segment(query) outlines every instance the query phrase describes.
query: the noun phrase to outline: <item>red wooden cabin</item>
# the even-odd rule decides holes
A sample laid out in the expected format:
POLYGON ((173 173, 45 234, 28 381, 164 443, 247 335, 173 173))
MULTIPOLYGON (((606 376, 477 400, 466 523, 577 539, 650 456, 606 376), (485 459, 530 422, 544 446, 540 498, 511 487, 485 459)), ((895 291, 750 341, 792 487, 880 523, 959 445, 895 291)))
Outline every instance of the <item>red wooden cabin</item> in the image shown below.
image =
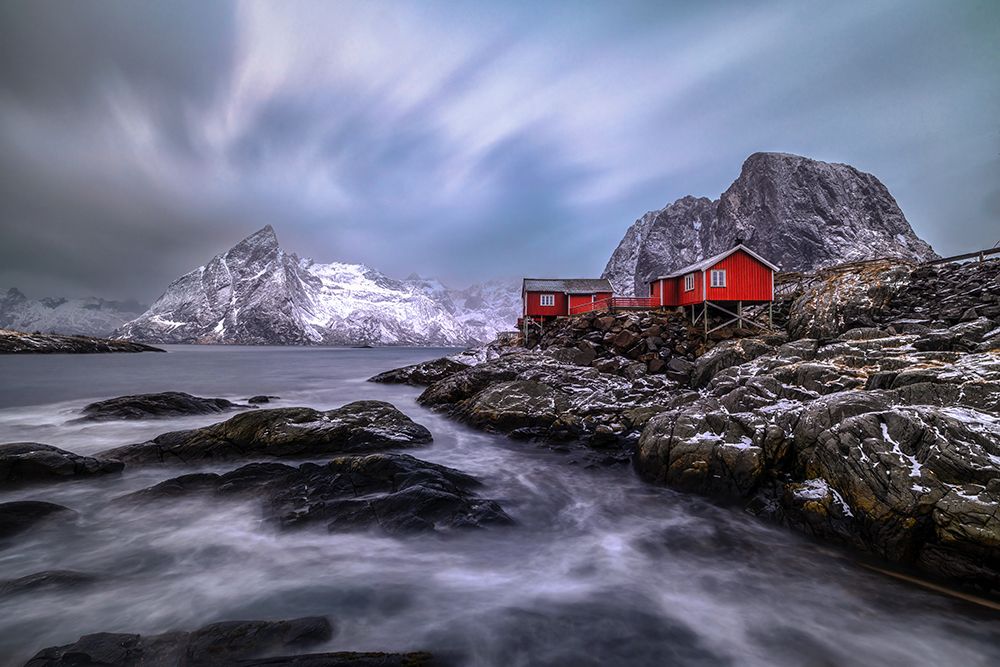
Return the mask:
POLYGON ((612 288, 608 279, 546 279, 524 278, 522 286, 523 314, 522 319, 531 319, 539 322, 573 313, 580 312, 589 305, 612 298, 612 288))
POLYGON ((694 318, 694 305, 703 305, 703 312, 706 316, 710 304, 742 321, 742 309, 744 305, 773 302, 774 274, 779 268, 739 242, 731 249, 685 267, 668 275, 652 278, 649 283, 649 296, 658 307, 692 306, 692 317, 694 318), (733 313, 726 307, 734 303, 737 312, 733 313))

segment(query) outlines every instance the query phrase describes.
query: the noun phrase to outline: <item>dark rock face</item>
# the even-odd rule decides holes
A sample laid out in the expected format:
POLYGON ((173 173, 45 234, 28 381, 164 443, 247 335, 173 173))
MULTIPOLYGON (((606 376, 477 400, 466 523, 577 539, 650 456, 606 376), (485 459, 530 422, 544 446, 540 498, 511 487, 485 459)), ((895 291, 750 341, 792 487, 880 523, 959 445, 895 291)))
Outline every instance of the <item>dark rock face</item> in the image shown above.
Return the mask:
POLYGON ((83 408, 81 420, 95 421, 112 420, 142 419, 175 416, 219 413, 229 410, 245 409, 250 406, 236 404, 221 398, 203 398, 180 392, 162 392, 158 393, 124 396, 91 403, 83 408))
POLYGON ((793 155, 774 153, 754 153, 744 162, 740 175, 717 202, 687 197, 640 218, 628 231, 610 259, 602 277, 610 278, 617 292, 645 296, 647 289, 646 279, 671 272, 732 247, 737 238, 786 271, 809 271, 843 262, 891 256, 912 261, 924 261, 936 257, 931 247, 915 235, 891 194, 876 177, 843 164, 832 164, 793 155))
POLYGON ((422 386, 427 386, 438 380, 465 369, 468 365, 444 357, 430 361, 387 371, 376 375, 368 380, 372 382, 396 384, 408 384, 422 386))
POLYGON ((79 455, 48 445, 36 443, 10 443, 0 445, 0 489, 39 483, 63 481, 120 472, 124 466, 120 461, 107 461, 79 455))
POLYGON ((36 354, 69 353, 150 352, 165 352, 162 349, 125 340, 112 340, 83 336, 72 336, 52 334, 28 333, 7 329, 0 329, 0 354, 36 354))
POLYGON ((13 501, 15 502, 0 503, 0 539, 15 536, 51 519, 66 519, 76 517, 76 512, 63 506, 51 503, 38 501, 13 501))
POLYGON ((265 404, 269 403, 273 400, 277 400, 281 397, 270 395, 257 395, 247 399, 247 403, 252 405, 265 404))
POLYGON ((358 401, 333 410, 322 412, 307 408, 283 408, 246 412, 209 427, 163 434, 148 442, 116 448, 102 453, 102 457, 118 460, 131 464, 178 464, 200 462, 236 460, 257 457, 288 458, 373 451, 379 449, 417 446, 431 441, 431 434, 426 428, 414 422, 390 404, 379 401, 358 401))
POLYGON ((287 529, 321 524, 331 531, 356 530, 374 528, 390 533, 452 529, 512 523, 496 501, 480 499, 473 491, 480 484, 476 479, 459 471, 400 454, 372 454, 365 456, 338 457, 323 465, 308 463, 295 467, 277 463, 254 463, 222 475, 211 473, 184 475, 122 498, 127 503, 159 502, 164 499, 194 494, 212 494, 219 497, 248 496, 261 499, 264 519, 276 527, 287 529))
POLYGON ((286 621, 234 621, 211 624, 193 632, 173 632, 145 637, 137 634, 100 633, 83 636, 78 641, 68 645, 43 649, 26 663, 26 667, 93 666, 125 667, 136 665, 165 667, 178 665, 201 666, 232 664, 267 653, 298 650, 326 642, 333 637, 333 626, 324 617, 309 617, 286 621))

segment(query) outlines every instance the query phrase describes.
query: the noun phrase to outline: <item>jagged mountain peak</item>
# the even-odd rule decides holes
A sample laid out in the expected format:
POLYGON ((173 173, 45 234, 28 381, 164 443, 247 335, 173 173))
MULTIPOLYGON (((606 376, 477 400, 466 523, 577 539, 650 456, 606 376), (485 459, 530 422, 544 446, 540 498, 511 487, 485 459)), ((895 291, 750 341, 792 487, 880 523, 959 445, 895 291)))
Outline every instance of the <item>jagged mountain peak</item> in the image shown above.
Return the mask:
POLYGON ((897 257, 919 261, 937 257, 929 245, 916 236, 889 190, 874 176, 846 164, 829 163, 789 153, 757 152, 745 159, 738 177, 717 201, 686 195, 658 211, 648 212, 629 228, 603 273, 623 293, 645 294, 647 278, 655 273, 668 272, 731 247, 737 238, 785 270, 808 271, 842 262, 877 257, 897 257))
POLYGON ((281 250, 274 231, 269 225, 197 269, 174 281, 148 311, 116 332, 119 337, 170 343, 298 344, 363 344, 461 345, 492 340, 498 330, 511 327, 519 313, 519 293, 499 293, 473 313, 456 308, 450 291, 434 279, 398 281, 367 265, 338 262, 323 264, 281 250))

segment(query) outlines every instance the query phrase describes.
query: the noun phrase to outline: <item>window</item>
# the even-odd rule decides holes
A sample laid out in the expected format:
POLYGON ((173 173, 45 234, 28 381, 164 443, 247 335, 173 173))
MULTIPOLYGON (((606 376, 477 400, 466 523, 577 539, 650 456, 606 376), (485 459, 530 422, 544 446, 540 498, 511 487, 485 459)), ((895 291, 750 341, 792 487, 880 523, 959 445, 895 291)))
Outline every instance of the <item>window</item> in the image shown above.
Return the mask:
POLYGON ((540 306, 550 306, 550 307, 555 305, 555 294, 541 294, 540 297, 540 306))
POLYGON ((721 288, 726 287, 726 270, 712 270, 710 276, 710 285, 714 288, 721 288))
POLYGON ((694 273, 685 276, 684 283, 684 291, 690 291, 694 290, 694 273))

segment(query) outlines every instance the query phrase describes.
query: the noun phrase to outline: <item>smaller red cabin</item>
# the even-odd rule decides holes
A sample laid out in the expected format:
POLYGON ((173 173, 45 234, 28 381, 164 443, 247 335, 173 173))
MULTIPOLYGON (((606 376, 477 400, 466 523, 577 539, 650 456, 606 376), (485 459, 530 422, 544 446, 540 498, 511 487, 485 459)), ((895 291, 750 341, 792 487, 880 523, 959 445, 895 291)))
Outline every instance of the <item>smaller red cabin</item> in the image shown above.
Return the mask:
POLYGON ((523 318, 540 321, 584 311, 594 303, 612 298, 612 288, 608 279, 546 279, 524 278, 522 286, 523 318))
POLYGON ((709 302, 731 302, 748 303, 773 301, 774 272, 779 268, 740 243, 729 250, 683 268, 669 275, 652 278, 649 283, 649 296, 657 306, 666 307, 691 305, 709 302))

